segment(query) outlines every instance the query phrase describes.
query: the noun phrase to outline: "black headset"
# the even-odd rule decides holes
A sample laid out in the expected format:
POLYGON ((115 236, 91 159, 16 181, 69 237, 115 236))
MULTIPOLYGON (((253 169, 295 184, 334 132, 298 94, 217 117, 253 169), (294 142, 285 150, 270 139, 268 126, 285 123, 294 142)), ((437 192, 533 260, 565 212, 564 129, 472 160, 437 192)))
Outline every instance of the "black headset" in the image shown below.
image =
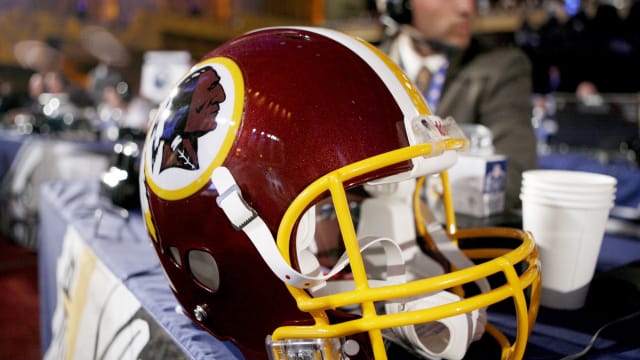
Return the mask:
POLYGON ((411 4, 410 0, 386 0, 386 7, 385 11, 388 16, 399 24, 412 24, 412 13, 411 4))
MULTIPOLYGON (((394 32, 398 30, 398 25, 413 25, 413 17, 411 4, 411 0, 385 0, 385 12, 385 16, 392 19, 395 24, 389 24, 394 28, 394 32)), ((451 54, 459 52, 460 49, 446 44, 440 41, 429 39, 418 39, 414 38, 414 40, 423 41, 429 44, 433 48, 443 52, 451 54)))

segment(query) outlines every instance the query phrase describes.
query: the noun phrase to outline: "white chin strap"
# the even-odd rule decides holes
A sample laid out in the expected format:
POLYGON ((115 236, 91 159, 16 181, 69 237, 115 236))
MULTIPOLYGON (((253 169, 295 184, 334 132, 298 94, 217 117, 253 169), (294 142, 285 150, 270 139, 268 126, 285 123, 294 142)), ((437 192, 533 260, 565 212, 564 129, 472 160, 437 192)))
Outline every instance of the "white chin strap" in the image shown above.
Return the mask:
MULTIPOLYGON (((248 237, 271 270, 281 281, 293 287, 309 289, 314 296, 321 296, 353 290, 354 286, 353 281, 326 281, 343 270, 350 262, 345 252, 331 270, 323 275, 317 259, 308 247, 300 249, 298 253, 303 273, 292 268, 281 256, 275 240, 264 221, 243 199, 239 188, 227 167, 218 167, 212 173, 211 180, 219 194, 216 201, 236 230, 244 232, 248 237)), ((483 308, 472 312, 458 315, 428 323, 392 328, 389 335, 402 345, 428 358, 437 359, 441 358, 456 359, 462 358, 471 342, 481 337, 486 323, 486 315, 483 308)), ((390 238, 368 236, 358 240, 360 251, 366 259, 366 250, 380 246, 384 249, 386 266, 384 280, 368 280, 371 287, 405 283, 407 279, 404 256, 399 244, 390 238)), ((427 296, 406 299, 385 304, 386 313, 397 313, 424 309, 455 302, 462 299, 456 295, 443 290, 427 296)), ((437 229, 431 228, 436 234, 431 233, 436 242, 444 248, 443 254, 459 269, 473 265, 453 244, 439 227, 447 241, 437 235, 437 229)), ((309 247, 309 235, 313 236, 314 211, 307 211, 298 227, 300 243, 309 247)), ((482 291, 488 290, 488 284, 479 285, 482 291)))
POLYGON ((218 205, 223 211, 235 229, 244 232, 248 237, 271 270, 280 280, 289 285, 298 288, 313 288, 325 286, 327 280, 341 271, 337 266, 326 275, 310 274, 304 274, 294 269, 285 261, 280 253, 275 240, 264 220, 258 215, 256 211, 247 204, 242 197, 240 189, 229 170, 222 166, 213 170, 211 180, 219 194, 216 200, 218 205))
MULTIPOLYGON (((218 205, 223 211, 235 229, 246 234, 273 273, 285 283, 293 287, 310 289, 311 293, 320 293, 327 284, 327 280, 344 270, 349 263, 349 258, 345 252, 331 270, 323 275, 316 257, 306 248, 301 249, 298 253, 304 273, 295 270, 284 260, 280 253, 275 240, 264 221, 243 199, 239 188, 229 170, 225 167, 218 167, 212 173, 211 180, 219 194, 216 200, 218 205)), ((399 281, 398 275, 404 279, 404 264, 397 244, 390 239, 370 237, 359 241, 360 252, 363 252, 375 245, 380 243, 389 254, 398 253, 389 257, 397 260, 399 263, 388 262, 388 280, 399 281)), ((309 238, 313 237, 315 221, 315 211, 307 211, 303 217, 298 227, 298 232, 301 246, 310 246, 309 238)))

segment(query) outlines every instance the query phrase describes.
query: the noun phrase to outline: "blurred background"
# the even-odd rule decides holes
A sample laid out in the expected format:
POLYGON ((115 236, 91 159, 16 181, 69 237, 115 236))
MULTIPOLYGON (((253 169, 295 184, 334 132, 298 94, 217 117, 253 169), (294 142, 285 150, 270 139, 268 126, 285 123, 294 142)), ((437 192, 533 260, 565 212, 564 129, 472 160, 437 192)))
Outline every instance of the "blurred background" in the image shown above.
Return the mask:
MULTIPOLYGON (((377 17, 375 0, 187 0, 141 0, 129 1, 107 0, 1 0, 0 5, 0 60, 2 81, 13 85, 16 91, 26 91, 29 71, 61 70, 71 83, 85 85, 90 71, 101 61, 117 68, 134 87, 138 87, 144 52, 152 50, 185 50, 196 60, 219 44, 248 30, 271 25, 304 24, 337 28, 362 37, 374 43, 380 40, 382 33, 377 17), (116 40, 125 49, 114 49, 116 40), (100 33, 95 27, 100 27, 105 33, 100 33)), ((637 64, 640 24, 636 0, 478 0, 479 17, 474 26, 476 34, 517 45, 526 50, 535 64, 535 92, 574 91, 581 80, 592 80, 602 92, 637 92, 640 85, 632 65, 637 64)))
MULTIPOLYGON (((0 111, 4 124, 27 123, 25 131, 47 132, 56 129, 55 125, 39 126, 37 121, 16 117, 15 109, 31 107, 40 93, 65 92, 74 110, 82 108, 82 113, 57 128, 105 127, 105 117, 114 116, 113 108, 128 106, 130 101, 139 97, 152 107, 160 95, 145 87, 144 82, 158 82, 156 73, 144 73, 145 65, 175 63, 184 65, 173 70, 179 73, 188 62, 195 61, 226 40, 252 29, 276 25, 314 25, 335 28, 363 38, 375 44, 384 36, 375 0, 140 0, 130 1, 108 0, 27 0, 0 0, 0 111), (89 105, 96 113, 86 113, 89 105), (88 123, 83 125, 79 118, 85 118, 88 123)), ((637 94, 640 89, 640 72, 635 68, 639 62, 640 25, 638 0, 477 0, 479 16, 474 24, 474 33, 486 40, 521 47, 532 59, 534 92, 532 121, 541 139, 541 151, 547 151, 549 146, 591 149, 602 142, 608 156, 622 157, 634 162, 638 124, 637 94), (597 119, 604 112, 623 122, 613 124, 630 137, 621 139, 619 134, 595 137, 589 134, 572 137, 565 126, 575 116, 597 119)), ((139 120, 128 125, 133 128, 142 126, 139 120)), ((597 129, 611 132, 608 124, 597 129)))

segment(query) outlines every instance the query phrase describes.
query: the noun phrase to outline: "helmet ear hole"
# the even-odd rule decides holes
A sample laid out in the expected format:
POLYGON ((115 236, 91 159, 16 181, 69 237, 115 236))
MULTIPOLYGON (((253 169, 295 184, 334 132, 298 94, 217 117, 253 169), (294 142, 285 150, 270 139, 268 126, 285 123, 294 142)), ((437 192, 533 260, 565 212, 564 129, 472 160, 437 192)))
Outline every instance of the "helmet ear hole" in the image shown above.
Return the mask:
POLYGON ((188 263, 189 269, 192 275, 201 286, 210 291, 214 292, 218 290, 220 281, 219 270, 216 262, 214 258, 210 253, 200 250, 191 250, 188 254, 188 263))
POLYGON ((172 247, 169 248, 169 253, 171 257, 171 259, 178 267, 182 267, 182 262, 179 251, 177 248, 172 246, 172 247))

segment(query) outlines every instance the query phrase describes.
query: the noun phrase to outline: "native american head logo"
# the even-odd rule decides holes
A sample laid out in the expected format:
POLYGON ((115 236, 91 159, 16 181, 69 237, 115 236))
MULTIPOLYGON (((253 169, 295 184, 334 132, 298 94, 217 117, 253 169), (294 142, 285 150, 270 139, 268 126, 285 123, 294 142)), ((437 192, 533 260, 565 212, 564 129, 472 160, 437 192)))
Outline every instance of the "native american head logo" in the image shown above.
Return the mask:
POLYGON ((200 168, 197 151, 198 147, 198 139, 207 133, 216 129, 216 117, 220 109, 220 105, 226 98, 224 90, 220 83, 220 76, 210 67, 205 67, 194 72, 179 85, 180 92, 178 96, 171 99, 167 110, 170 117, 164 121, 162 133, 155 137, 159 141, 152 145, 152 167, 156 167, 155 161, 159 158, 157 152, 161 151, 159 172, 171 167, 176 167, 188 170, 196 170, 200 168))
POLYGON ((192 193, 206 182, 214 168, 222 163, 232 144, 241 119, 244 90, 242 75, 236 64, 229 59, 223 58, 213 58, 195 66, 172 91, 165 103, 161 106, 151 127, 149 137, 146 144, 144 157, 146 178, 154 191, 169 198, 180 198, 192 193))

